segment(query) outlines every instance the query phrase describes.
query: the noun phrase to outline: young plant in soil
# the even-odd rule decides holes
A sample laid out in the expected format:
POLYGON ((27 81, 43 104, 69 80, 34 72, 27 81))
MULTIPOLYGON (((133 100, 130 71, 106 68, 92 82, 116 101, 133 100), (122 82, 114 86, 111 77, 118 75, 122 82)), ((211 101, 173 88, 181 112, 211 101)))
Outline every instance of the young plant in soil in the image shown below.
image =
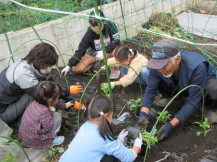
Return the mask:
POLYGON ((158 143, 158 140, 156 136, 157 130, 157 129, 152 130, 154 131, 149 132, 148 133, 145 129, 141 132, 143 141, 145 141, 147 145, 147 148, 150 149, 151 147, 151 145, 158 143))
POLYGON ((45 162, 56 161, 54 160, 58 161, 58 156, 59 154, 64 152, 64 148, 62 147, 54 147, 56 148, 52 147, 54 148, 49 148, 48 153, 48 157, 45 159, 43 159, 43 162, 45 162))
POLYGON ((139 107, 140 108, 142 101, 142 99, 140 98, 137 99, 132 99, 127 102, 127 104, 131 105, 130 108, 131 111, 133 111, 134 115, 139 107))
POLYGON ((27 154, 22 144, 17 140, 12 138, 13 137, 0 136, 0 138, 3 138, 8 140, 8 141, 4 143, 7 145, 9 145, 17 147, 21 149, 25 155, 29 162, 30 162, 29 156, 27 154))
POLYGON ((109 88, 107 85, 108 84, 101 84, 101 90, 104 92, 105 96, 110 97, 110 93, 109 88))
POLYGON ((146 161, 146 159, 148 151, 151 147, 153 145, 159 142, 158 141, 158 140, 156 136, 157 130, 157 129, 153 127, 152 131, 151 132, 147 132, 145 129, 141 130, 142 138, 144 142, 145 140, 146 145, 147 145, 145 154, 144 158, 144 162, 146 161))
POLYGON ((163 123, 163 124, 167 124, 167 119, 168 121, 171 117, 171 114, 166 110, 162 112, 158 111, 157 114, 160 115, 156 118, 160 120, 159 121, 163 123))
POLYGON ((199 126, 200 127, 204 130, 202 131, 197 131, 196 134, 198 136, 200 136, 202 133, 205 138, 206 136, 208 133, 208 132, 212 131, 211 125, 208 120, 208 118, 204 118, 204 121, 200 122, 195 122, 192 124, 198 124, 199 126))
POLYGON ((9 151, 4 151, 4 153, 5 157, 0 161, 3 162, 17 162, 15 161, 17 160, 13 159, 17 157, 17 154, 15 154, 9 151))

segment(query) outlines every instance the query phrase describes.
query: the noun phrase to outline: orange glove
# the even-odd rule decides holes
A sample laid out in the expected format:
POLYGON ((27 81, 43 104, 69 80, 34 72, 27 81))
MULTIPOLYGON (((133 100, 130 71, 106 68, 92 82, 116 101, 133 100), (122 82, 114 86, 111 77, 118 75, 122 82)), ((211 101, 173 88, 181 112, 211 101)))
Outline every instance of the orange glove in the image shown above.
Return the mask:
POLYGON ((78 101, 74 101, 74 105, 73 108, 76 109, 81 109, 83 105, 84 104, 79 103, 78 101))
POLYGON ((73 85, 71 86, 70 87, 70 94, 81 94, 83 91, 83 89, 81 85, 73 85))

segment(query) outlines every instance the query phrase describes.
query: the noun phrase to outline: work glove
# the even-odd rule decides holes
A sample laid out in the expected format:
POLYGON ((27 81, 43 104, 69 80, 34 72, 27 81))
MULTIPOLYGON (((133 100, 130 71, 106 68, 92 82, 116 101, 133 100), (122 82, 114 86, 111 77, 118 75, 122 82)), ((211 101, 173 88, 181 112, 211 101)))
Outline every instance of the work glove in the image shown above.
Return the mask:
POLYGON ((125 139, 125 138, 128 134, 128 131, 125 129, 124 129, 119 133, 118 137, 117 141, 118 140, 122 143, 124 143, 125 139))
POLYGON ((100 60, 99 61, 103 60, 104 56, 103 58, 103 51, 97 51, 96 56, 95 55, 96 60, 100 60))
POLYGON ((81 85, 71 85, 70 88, 70 94, 81 94, 83 91, 83 89, 81 85))
POLYGON ((68 108, 74 105, 74 102, 72 101, 70 101, 66 103, 65 102, 66 108, 68 108))
MULTIPOLYGON (((103 83, 102 82, 101 87, 104 87, 108 89, 108 83, 103 83)), ((115 82, 110 82, 111 86, 111 88, 112 90, 115 86, 115 82)))
POLYGON ((144 112, 140 112, 139 115, 139 121, 137 122, 138 124, 143 126, 145 129, 147 127, 149 123, 148 118, 148 114, 144 112))
POLYGON ((160 128, 160 130, 158 130, 157 135, 158 140, 161 141, 169 136, 169 134, 173 127, 171 123, 169 123, 165 125, 160 128))
POLYGON ((104 64, 101 68, 100 66, 100 69, 105 70, 105 69, 106 68, 104 64))
POLYGON ((76 109, 81 109, 86 107, 82 106, 84 105, 79 102, 75 100, 74 103, 74 104, 73 108, 76 109))
POLYGON ((61 75, 62 75, 66 76, 70 69, 71 69, 68 65, 61 71, 61 75))
MULTIPOLYGON (((142 136, 140 132, 139 133, 139 137, 138 137, 135 139, 133 147, 138 147, 141 151, 141 147, 143 143, 142 138, 142 136)), ((139 152, 140 152, 140 151, 139 150, 139 152)))

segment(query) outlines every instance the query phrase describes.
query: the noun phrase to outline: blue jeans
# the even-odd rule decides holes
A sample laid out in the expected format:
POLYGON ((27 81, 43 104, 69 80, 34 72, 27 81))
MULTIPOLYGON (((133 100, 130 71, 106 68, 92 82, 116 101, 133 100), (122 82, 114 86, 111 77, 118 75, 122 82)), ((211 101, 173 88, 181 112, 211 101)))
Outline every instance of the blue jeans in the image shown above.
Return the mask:
MULTIPOLYGON (((143 85, 146 85, 148 81, 149 69, 147 67, 143 66, 140 72, 140 73, 137 77, 134 82, 139 83, 143 85)), ((120 67, 120 71, 121 75, 126 75, 128 73, 128 69, 123 67, 120 67)))

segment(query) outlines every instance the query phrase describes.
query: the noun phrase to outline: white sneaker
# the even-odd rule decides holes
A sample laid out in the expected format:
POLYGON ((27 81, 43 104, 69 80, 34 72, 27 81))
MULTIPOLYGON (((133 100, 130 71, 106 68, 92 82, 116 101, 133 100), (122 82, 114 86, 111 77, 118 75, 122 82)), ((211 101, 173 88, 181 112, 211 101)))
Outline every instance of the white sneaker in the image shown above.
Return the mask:
POLYGON ((62 144, 64 142, 65 138, 64 136, 57 136, 52 142, 51 148, 52 146, 53 148, 53 146, 62 144))
POLYGON ((118 79, 120 75, 120 70, 114 68, 110 68, 110 72, 111 70, 110 75, 110 79, 118 79))

